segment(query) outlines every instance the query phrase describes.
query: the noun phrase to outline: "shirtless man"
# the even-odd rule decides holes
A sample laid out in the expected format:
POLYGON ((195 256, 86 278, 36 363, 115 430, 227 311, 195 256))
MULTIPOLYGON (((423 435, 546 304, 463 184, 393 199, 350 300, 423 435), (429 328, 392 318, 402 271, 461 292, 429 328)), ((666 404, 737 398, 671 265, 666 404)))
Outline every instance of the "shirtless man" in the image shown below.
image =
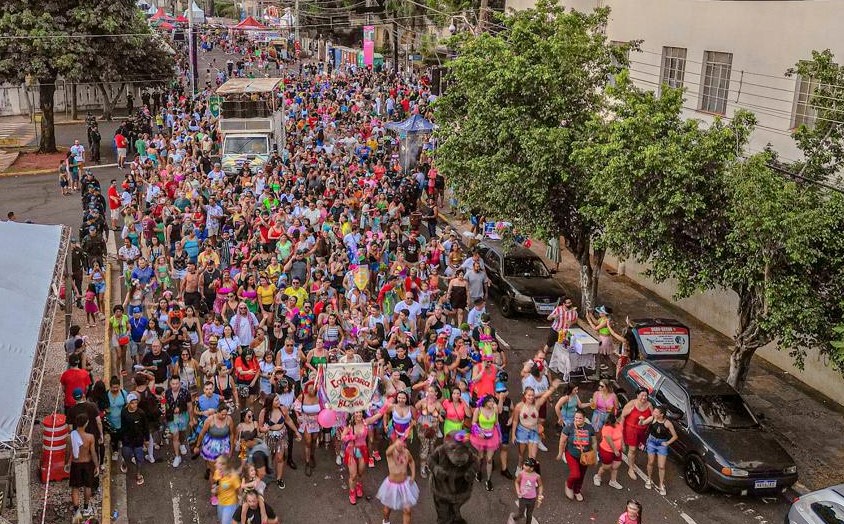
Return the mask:
POLYGON ((90 500, 99 472, 98 456, 96 452, 94 436, 86 430, 89 420, 87 415, 83 413, 78 415, 75 420, 77 428, 70 433, 69 440, 71 453, 66 454, 65 464, 64 468, 70 475, 71 496, 74 514, 79 511, 80 491, 84 494, 84 506, 81 514, 86 517, 92 516, 94 512, 90 504, 90 500))
POLYGON ((397 439, 386 449, 386 456, 389 472, 388 476, 382 483, 376 496, 383 505, 383 524, 390 524, 390 517, 391 511, 402 511, 403 524, 411 524, 411 511, 418 501, 419 490, 415 480, 415 462, 403 439, 397 439))
POLYGON ((188 263, 187 268, 187 272, 181 284, 180 294, 186 306, 191 306, 198 310, 201 301, 200 284, 200 280, 196 265, 195 263, 188 263))

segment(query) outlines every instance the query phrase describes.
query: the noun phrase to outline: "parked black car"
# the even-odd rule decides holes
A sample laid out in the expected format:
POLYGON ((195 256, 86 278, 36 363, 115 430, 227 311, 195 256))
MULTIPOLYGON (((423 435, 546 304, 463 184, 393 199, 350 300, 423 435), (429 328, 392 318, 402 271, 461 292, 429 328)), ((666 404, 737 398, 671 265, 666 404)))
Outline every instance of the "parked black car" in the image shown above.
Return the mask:
POLYGON ((552 277, 552 273, 538 256, 528 249, 517 245, 505 251, 499 242, 485 240, 478 245, 479 250, 491 283, 498 295, 501 312, 506 317, 511 317, 518 313, 532 314, 546 316, 552 312, 559 303, 567 294, 565 289, 552 277))
POLYGON ((652 404, 666 407, 668 417, 673 421, 679 437, 671 447, 671 454, 683 462, 685 482, 696 492, 706 491, 710 486, 725 492, 745 494, 749 493, 760 494, 782 491, 795 483, 798 478, 796 465, 788 453, 758 421, 748 408, 741 396, 728 384, 694 361, 663 360, 659 361, 635 361, 621 369, 619 383, 622 400, 633 398, 638 388, 647 388, 652 404))

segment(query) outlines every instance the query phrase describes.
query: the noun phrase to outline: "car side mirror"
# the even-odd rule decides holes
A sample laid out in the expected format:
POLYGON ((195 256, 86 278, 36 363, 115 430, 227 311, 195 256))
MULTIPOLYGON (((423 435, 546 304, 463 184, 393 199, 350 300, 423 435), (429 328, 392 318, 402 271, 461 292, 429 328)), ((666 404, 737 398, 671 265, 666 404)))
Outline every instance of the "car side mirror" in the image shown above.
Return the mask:
POLYGON ((673 409, 669 409, 666 413, 666 417, 670 420, 675 421, 679 421, 683 418, 681 413, 680 412, 673 409))

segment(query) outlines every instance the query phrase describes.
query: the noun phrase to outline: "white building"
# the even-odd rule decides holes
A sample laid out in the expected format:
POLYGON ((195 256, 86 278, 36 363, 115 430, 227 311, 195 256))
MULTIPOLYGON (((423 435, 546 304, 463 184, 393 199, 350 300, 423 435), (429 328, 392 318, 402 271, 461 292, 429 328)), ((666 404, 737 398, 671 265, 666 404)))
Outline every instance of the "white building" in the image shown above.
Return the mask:
MULTIPOLYGON (((564 0, 566 7, 586 12, 605 5, 612 9, 606 36, 616 43, 642 39, 642 52, 630 55, 631 77, 639 87, 657 90, 664 83, 685 89, 685 117, 709 121, 717 114, 729 118, 740 108, 751 110, 759 120, 750 144, 751 152, 761 151, 769 142, 784 160, 796 160, 802 157, 790 134, 801 123, 811 123, 815 116, 807 101, 811 83, 797 77, 786 77, 785 72, 801 60, 810 58, 812 51, 830 49, 841 64, 844 60, 844 33, 840 29, 840 21, 844 15, 844 0, 564 0)), ((816 351, 809 350, 804 371, 794 368, 788 353, 768 346, 756 353, 844 406, 844 393, 841 378, 816 351)), ((737 326, 737 295, 728 291, 709 291, 675 302, 677 306, 726 335, 734 336, 737 326)), ((632 261, 622 262, 608 255, 605 261, 630 279, 671 301, 677 286, 671 281, 657 284, 644 275, 646 268, 632 261)), ((518 10, 534 6, 533 0, 507 0, 507 8, 518 10)))
MULTIPOLYGON (((751 151, 760 151, 770 142, 785 160, 796 160, 802 157, 791 137, 791 130, 802 122, 810 122, 814 116, 808 104, 809 82, 795 77, 786 77, 785 72, 799 61, 810 58, 812 50, 829 49, 844 62, 844 32, 839 28, 844 12, 844 0, 806 0, 776 1, 741 0, 563 0, 565 7, 584 11, 607 5, 612 10, 607 29, 608 39, 619 42, 642 40, 642 52, 630 55, 631 77, 639 87, 657 89, 663 83, 686 88, 685 113, 687 117, 710 121, 715 113, 730 118, 740 107, 755 112, 759 124, 750 144, 751 151)), ((534 0, 507 0, 507 8, 517 10, 534 6, 534 0)))

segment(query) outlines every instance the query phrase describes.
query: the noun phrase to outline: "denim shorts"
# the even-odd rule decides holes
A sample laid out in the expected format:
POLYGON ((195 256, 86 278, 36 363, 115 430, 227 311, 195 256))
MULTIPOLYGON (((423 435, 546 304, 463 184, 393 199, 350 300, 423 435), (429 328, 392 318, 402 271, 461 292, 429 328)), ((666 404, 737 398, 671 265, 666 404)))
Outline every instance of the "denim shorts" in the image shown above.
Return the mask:
POLYGON ((526 428, 519 424, 516 428, 515 441, 520 444, 540 444, 540 438, 539 433, 537 429, 530 429, 526 428))
POLYGON ((646 440, 646 450, 648 454, 653 454, 663 456, 668 456, 668 446, 661 445, 669 439, 661 439, 650 436, 646 440))

